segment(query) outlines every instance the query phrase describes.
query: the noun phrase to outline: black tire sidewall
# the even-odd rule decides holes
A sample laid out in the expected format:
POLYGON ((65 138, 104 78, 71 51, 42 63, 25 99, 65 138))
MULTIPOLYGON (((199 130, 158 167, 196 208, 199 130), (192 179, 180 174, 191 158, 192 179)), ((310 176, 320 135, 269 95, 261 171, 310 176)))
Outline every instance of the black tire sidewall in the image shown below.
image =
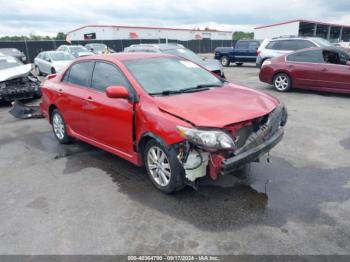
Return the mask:
POLYGON ((274 87, 276 91, 281 92, 287 92, 292 88, 292 84, 291 79, 289 75, 285 73, 277 73, 273 78, 273 87, 274 87), (281 90, 277 89, 275 85, 275 81, 278 76, 283 76, 287 77, 288 81, 288 86, 285 90, 281 90))
POLYGON ((171 147, 165 145, 163 142, 152 139, 146 145, 144 149, 144 153, 143 157, 146 170, 147 170, 148 176, 154 186, 163 192, 170 194, 181 189, 184 185, 183 181, 184 175, 184 170, 182 166, 179 162, 177 158, 177 153, 175 149, 171 147), (161 148, 168 158, 171 170, 170 183, 166 186, 162 186, 157 183, 153 178, 149 170, 147 162, 147 156, 149 151, 153 146, 157 146, 157 147, 161 148))
POLYGON ((54 109, 52 112, 51 117, 51 121, 53 121, 53 118, 55 114, 57 114, 62 118, 64 126, 64 137, 61 139, 58 138, 54 130, 53 123, 52 124, 52 128, 54 135, 59 142, 59 143, 63 144, 67 144, 71 142, 71 138, 68 136, 67 131, 67 130, 64 118, 63 117, 60 113, 58 109, 54 109))

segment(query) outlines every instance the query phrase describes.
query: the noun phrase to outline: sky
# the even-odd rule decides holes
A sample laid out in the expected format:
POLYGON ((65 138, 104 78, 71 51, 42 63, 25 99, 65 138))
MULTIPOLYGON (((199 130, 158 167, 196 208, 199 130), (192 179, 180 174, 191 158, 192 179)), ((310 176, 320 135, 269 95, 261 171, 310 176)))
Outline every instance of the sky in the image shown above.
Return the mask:
POLYGON ((33 34, 54 36, 58 32, 67 32, 87 24, 129 25, 186 28, 200 27, 202 29, 207 26, 213 29, 235 31, 252 31, 256 26, 297 19, 304 19, 350 25, 350 0, 344 0, 249 0, 168 0, 73 0, 0 0, 0 35, 26 35, 33 34))

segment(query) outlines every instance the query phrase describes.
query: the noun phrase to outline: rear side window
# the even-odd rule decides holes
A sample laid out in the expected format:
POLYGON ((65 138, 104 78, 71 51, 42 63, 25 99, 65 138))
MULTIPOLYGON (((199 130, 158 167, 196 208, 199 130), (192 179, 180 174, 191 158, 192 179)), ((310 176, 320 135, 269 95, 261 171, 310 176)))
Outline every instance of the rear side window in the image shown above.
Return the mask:
POLYGON ((242 42, 238 42, 236 46, 237 49, 248 49, 249 45, 249 42, 243 41, 242 42))
POLYGON ((268 49, 279 50, 298 50, 297 43, 297 41, 293 40, 281 40, 277 41, 272 41, 268 44, 266 48, 268 49))
POLYGON ((292 54, 287 57, 287 61, 298 62, 317 63, 324 63, 323 55, 321 50, 312 50, 310 51, 305 51, 299 52, 292 54))
POLYGON ((83 62, 77 63, 71 66, 70 70, 66 80, 66 74, 63 80, 66 82, 77 85, 81 86, 90 87, 91 76, 93 70, 94 62, 90 61, 83 62))
POLYGON ((128 82, 119 70, 113 65, 108 63, 100 62, 96 62, 93 74, 91 87, 97 90, 101 91, 105 91, 107 87, 112 86, 123 86, 129 89, 130 89, 130 86, 128 82))
POLYGON ((258 48, 260 44, 257 42, 249 42, 249 49, 254 50, 258 49, 258 48))
POLYGON ((297 40, 296 43, 297 41, 297 46, 298 50, 308 48, 316 47, 316 45, 311 42, 307 40, 297 40))

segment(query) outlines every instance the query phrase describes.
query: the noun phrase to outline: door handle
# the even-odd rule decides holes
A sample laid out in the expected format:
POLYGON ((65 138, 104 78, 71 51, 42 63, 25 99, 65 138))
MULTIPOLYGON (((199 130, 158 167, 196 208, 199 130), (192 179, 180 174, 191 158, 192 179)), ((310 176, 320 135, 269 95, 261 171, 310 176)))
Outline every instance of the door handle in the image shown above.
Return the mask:
POLYGON ((324 68, 320 71, 325 72, 329 71, 328 70, 327 68, 324 68))
POLYGON ((58 90, 59 93, 62 93, 63 91, 62 87, 61 89, 60 87, 58 90))
POLYGON ((93 101, 93 99, 90 95, 89 97, 87 97, 88 102, 89 101, 93 101))

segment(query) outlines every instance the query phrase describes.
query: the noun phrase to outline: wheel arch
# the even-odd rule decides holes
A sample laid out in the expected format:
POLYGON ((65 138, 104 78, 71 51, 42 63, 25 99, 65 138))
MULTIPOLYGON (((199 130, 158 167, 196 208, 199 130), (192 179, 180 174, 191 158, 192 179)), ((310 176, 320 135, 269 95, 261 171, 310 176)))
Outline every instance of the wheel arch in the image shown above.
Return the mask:
POLYGON ((59 109, 58 108, 55 104, 51 104, 49 107, 48 111, 49 121, 51 125, 52 123, 52 113, 55 109, 59 109))

